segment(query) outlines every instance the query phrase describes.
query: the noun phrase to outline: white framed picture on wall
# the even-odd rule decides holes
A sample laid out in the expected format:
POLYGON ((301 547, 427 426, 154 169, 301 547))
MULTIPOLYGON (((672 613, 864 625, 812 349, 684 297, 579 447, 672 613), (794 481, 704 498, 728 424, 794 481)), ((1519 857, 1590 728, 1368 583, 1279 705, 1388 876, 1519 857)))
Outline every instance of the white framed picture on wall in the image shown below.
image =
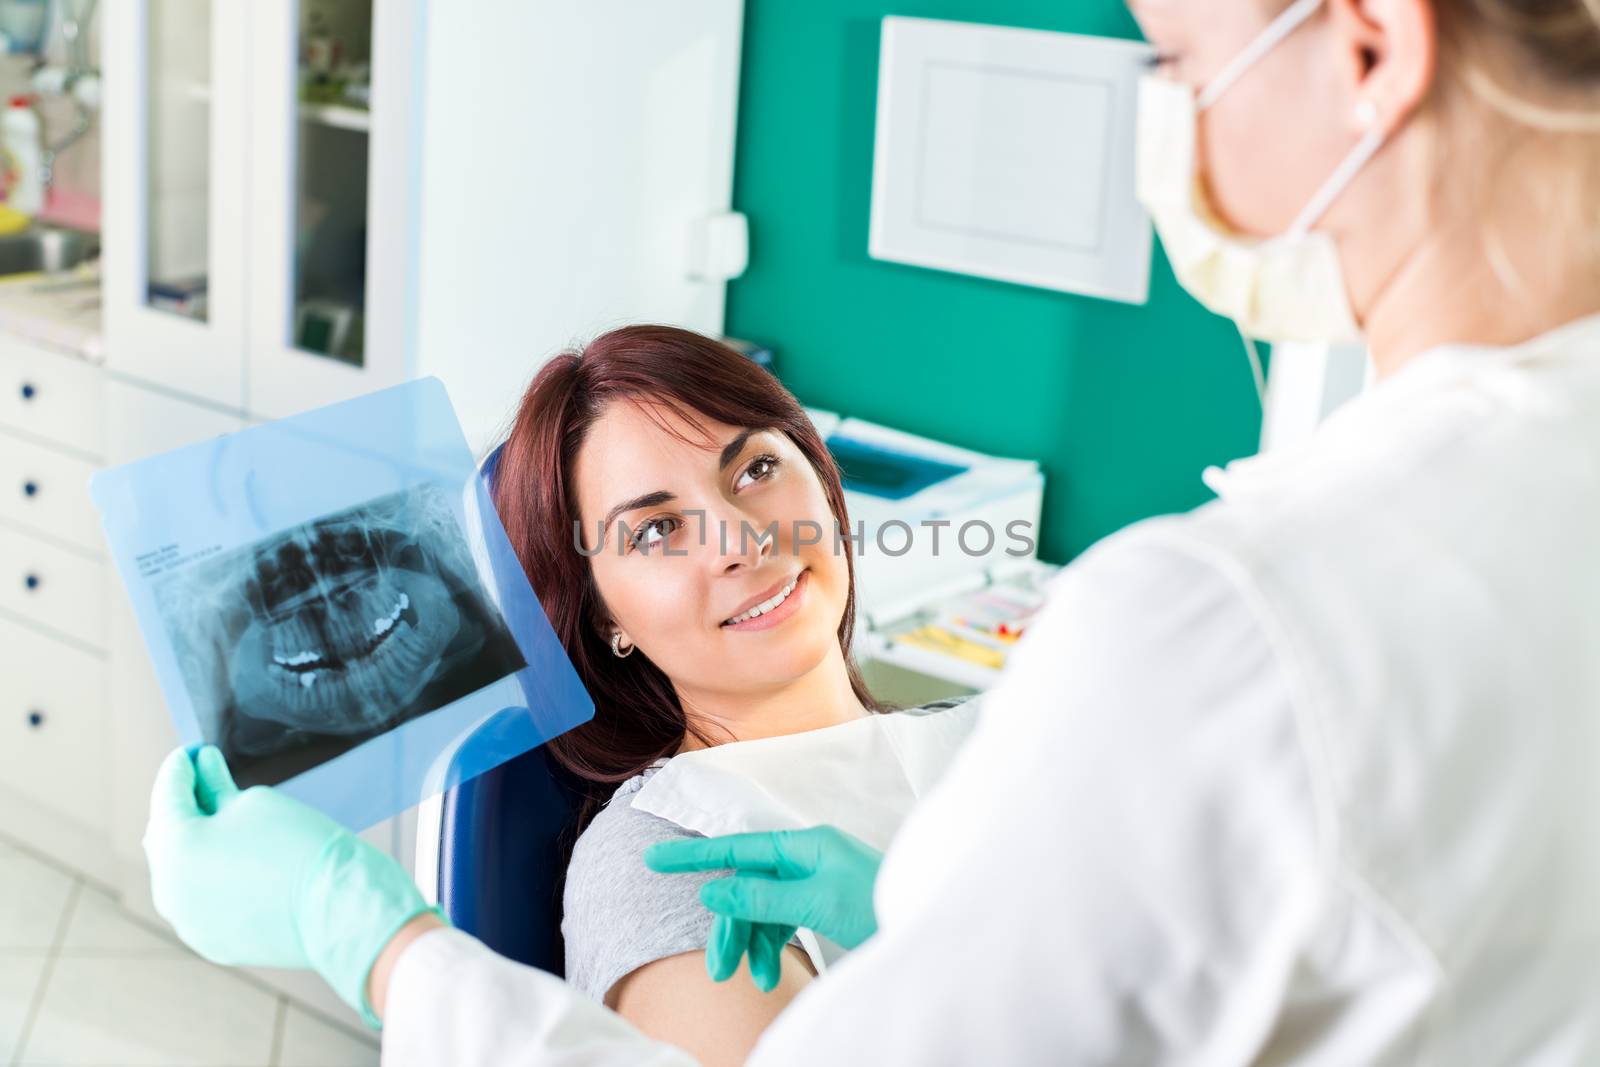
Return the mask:
POLYGON ((1149 218, 1134 196, 1135 122, 1138 81, 1152 49, 1141 42, 919 18, 889 17, 883 21, 869 254, 875 258, 1141 305, 1147 298, 1153 234, 1149 218))

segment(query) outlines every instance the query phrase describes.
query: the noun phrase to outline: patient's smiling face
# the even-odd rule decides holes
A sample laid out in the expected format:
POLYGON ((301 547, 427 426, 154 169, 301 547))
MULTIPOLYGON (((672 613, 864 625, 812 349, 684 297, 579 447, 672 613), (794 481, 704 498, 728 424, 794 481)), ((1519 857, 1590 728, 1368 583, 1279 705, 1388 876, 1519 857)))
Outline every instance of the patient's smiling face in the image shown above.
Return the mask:
POLYGON ((838 632, 850 589, 844 552, 834 552, 836 523, 820 478, 802 453, 783 432, 733 426, 701 418, 689 419, 663 406, 616 401, 594 422, 575 460, 575 486, 586 550, 595 552, 598 525, 605 524, 605 544, 590 561, 597 587, 613 624, 600 635, 607 640, 616 629, 670 678, 687 707, 703 696, 768 695, 792 683, 840 652, 838 632), (753 618, 743 609, 762 597, 769 610, 753 618), (770 528, 776 537, 757 536, 770 528))

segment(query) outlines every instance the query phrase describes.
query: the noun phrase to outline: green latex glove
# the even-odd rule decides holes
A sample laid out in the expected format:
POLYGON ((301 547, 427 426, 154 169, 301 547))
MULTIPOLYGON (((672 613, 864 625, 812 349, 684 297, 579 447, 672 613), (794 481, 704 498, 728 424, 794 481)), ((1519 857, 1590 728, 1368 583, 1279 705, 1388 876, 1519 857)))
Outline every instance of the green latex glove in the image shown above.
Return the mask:
POLYGON ((872 895, 883 854, 831 825, 804 830, 665 841, 645 850, 645 865, 660 873, 685 873, 728 869, 734 875, 707 883, 701 890, 701 901, 717 915, 707 949, 707 967, 714 981, 724 981, 737 970, 741 956, 748 955, 755 984, 766 992, 775 987, 781 972, 781 952, 798 927, 806 927, 846 948, 855 948, 877 931, 872 895))
POLYGON ((314 969, 374 1030, 380 1025, 365 998, 368 973, 384 947, 408 920, 429 909, 410 877, 397 862, 322 813, 269 787, 236 788, 220 749, 206 745, 192 759, 183 749, 171 753, 158 772, 144 841, 156 910, 199 955, 218 964, 314 969))

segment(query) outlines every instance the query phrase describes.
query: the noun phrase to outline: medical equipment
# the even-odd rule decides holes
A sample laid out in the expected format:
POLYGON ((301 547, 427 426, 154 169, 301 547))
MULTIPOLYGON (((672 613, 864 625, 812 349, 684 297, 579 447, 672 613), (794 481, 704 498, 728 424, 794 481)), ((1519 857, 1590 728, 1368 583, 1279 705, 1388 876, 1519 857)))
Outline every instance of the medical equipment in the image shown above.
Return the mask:
POLYGON ((1044 478, 1036 461, 997 458, 862 420, 814 410, 808 412, 841 468, 854 545, 858 615, 876 623, 903 617, 913 608, 939 596, 986 585, 990 571, 1003 571, 1036 557, 1044 478))
POLYGON ((897 704, 916 705, 941 697, 982 691, 997 679, 1009 641, 990 646, 991 636, 952 621, 973 614, 967 596, 981 590, 1010 590, 1004 595, 1036 603, 1041 588, 1059 569, 1036 558, 1044 479, 1036 461, 998 458, 827 411, 807 409, 842 471, 855 559, 857 618, 855 652, 870 686, 897 704))

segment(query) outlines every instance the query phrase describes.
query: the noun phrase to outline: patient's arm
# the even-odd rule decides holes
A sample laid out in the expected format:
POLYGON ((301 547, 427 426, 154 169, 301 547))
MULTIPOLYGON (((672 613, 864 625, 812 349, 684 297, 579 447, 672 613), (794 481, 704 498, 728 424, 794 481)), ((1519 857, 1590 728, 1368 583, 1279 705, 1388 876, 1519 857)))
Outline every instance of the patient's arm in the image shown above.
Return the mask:
POLYGON ((781 980, 776 988, 765 994, 757 989, 744 960, 730 980, 719 983, 709 978, 704 952, 684 953, 648 963, 620 979, 607 994, 604 1002, 649 1036, 671 1043, 691 1053, 705 1067, 743 1064, 764 1029, 814 977, 811 965, 803 950, 792 944, 784 948, 781 980))

